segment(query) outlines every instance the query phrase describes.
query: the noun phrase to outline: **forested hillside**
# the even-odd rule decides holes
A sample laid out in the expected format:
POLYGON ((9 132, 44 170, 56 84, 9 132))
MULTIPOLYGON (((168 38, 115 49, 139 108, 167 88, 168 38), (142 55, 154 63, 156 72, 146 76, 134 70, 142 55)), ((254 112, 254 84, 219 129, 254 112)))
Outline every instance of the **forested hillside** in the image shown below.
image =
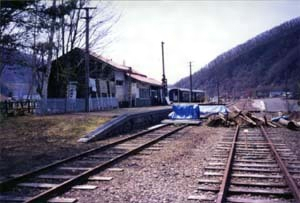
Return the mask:
MULTIPOLYGON (((264 91, 279 90, 283 90, 287 89, 295 94, 299 94, 300 88, 300 18, 296 18, 280 25, 257 36, 219 56, 195 73, 193 75, 193 88, 205 90, 209 96, 217 95, 217 87, 219 86, 220 96, 254 96, 257 90, 264 91)), ((176 86, 189 88, 189 78, 184 78, 175 84, 176 86)))

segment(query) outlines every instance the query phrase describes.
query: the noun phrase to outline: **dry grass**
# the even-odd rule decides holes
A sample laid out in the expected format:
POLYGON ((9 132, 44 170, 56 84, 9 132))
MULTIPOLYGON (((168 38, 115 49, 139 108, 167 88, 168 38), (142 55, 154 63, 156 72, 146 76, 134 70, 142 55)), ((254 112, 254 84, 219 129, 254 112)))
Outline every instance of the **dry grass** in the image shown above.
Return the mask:
POLYGON ((18 173, 36 166, 42 165, 50 162, 54 160, 62 158, 86 149, 95 146, 95 143, 89 144, 83 144, 77 143, 78 138, 79 138, 111 119, 110 117, 103 117, 85 114, 75 115, 38 116, 10 117, 0 123, 0 172, 1 176, 6 176, 12 173, 18 173), (18 168, 24 168, 22 170, 18 168))

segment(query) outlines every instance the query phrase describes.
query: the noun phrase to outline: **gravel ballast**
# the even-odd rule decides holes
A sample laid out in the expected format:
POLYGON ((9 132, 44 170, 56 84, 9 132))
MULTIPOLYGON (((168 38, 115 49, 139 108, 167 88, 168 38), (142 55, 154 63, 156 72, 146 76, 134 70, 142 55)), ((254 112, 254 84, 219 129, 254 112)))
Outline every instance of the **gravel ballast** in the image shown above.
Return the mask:
POLYGON ((136 155, 113 166, 124 169, 124 172, 112 172, 107 170, 97 175, 103 176, 110 176, 114 178, 110 181, 96 182, 90 181, 86 184, 91 184, 99 186, 96 190, 82 191, 73 189, 62 196, 67 197, 77 198, 79 202, 87 202, 91 203, 96 202, 171 202, 192 202, 186 198, 193 193, 197 187, 197 179, 202 176, 206 160, 212 153, 216 144, 220 141, 221 137, 228 132, 233 132, 228 128, 210 128, 202 126, 200 127, 189 127, 162 141, 163 144, 157 144, 164 146, 158 151, 152 151, 150 155, 136 155))

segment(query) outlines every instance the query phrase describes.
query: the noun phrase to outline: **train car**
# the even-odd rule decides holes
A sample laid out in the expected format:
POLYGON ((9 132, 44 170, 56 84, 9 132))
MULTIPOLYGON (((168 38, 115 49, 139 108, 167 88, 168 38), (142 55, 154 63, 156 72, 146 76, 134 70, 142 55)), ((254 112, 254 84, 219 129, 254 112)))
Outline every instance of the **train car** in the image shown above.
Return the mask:
MULTIPOLYGON (((169 91, 168 92, 169 98, 171 102, 190 102, 190 90, 185 88, 171 88, 167 90, 169 91)), ((200 90, 192 90, 192 102, 204 102, 205 96, 205 95, 204 91, 200 90)))

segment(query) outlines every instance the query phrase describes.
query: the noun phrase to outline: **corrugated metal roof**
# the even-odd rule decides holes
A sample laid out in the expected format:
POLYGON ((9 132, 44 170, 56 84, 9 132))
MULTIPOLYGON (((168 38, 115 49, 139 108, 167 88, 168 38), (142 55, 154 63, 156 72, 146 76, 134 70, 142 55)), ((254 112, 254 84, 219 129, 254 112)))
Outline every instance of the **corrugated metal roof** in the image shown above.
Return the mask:
POLYGON ((128 74, 127 72, 127 76, 131 77, 132 78, 141 82, 147 83, 148 84, 157 86, 161 86, 162 84, 161 82, 156 80, 152 78, 147 78, 149 77, 133 74, 128 74))
POLYGON ((131 72, 135 74, 142 75, 140 76, 145 76, 145 77, 147 76, 135 70, 131 67, 123 65, 117 64, 119 63, 114 62, 110 59, 104 58, 104 57, 93 52, 90 52, 90 55, 110 65, 114 68, 122 71, 129 72, 130 72, 130 68, 131 68, 131 72))
MULTIPOLYGON (((161 82, 156 80, 152 78, 149 78, 145 75, 135 70, 131 67, 123 65, 121 65, 112 61, 111 59, 108 59, 102 56, 97 54, 94 52, 90 52, 90 55, 95 58, 106 63, 110 65, 115 69, 126 72, 126 75, 129 76, 134 79, 145 83, 157 86, 161 86, 162 84, 161 82)), ((84 51, 84 49, 78 48, 82 51, 84 51)))

